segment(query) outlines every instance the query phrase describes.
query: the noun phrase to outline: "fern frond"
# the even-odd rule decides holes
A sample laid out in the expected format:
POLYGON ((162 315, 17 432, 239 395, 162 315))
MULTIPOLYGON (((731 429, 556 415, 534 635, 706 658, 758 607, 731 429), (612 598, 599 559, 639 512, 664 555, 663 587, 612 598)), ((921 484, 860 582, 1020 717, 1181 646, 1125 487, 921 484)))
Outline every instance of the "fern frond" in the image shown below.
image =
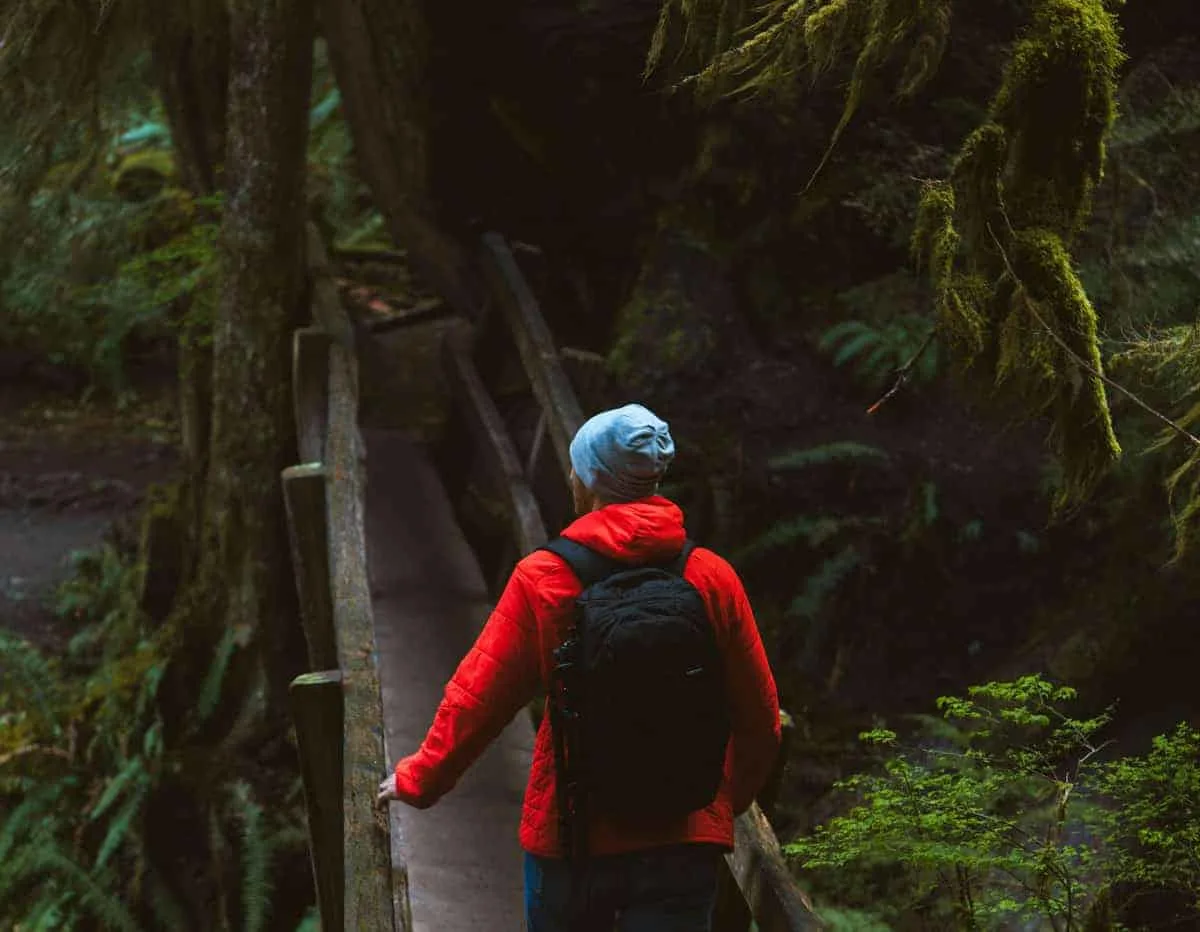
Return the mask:
POLYGON ((768 467, 773 470, 796 470, 836 462, 850 460, 865 461, 872 460, 885 462, 889 460, 888 454, 879 448, 853 441, 838 441, 790 452, 768 459, 768 467))
POLYGON ((108 830, 97 855, 96 868, 103 868, 125 840, 127 834, 142 810, 142 806, 149 792, 150 782, 148 774, 142 771, 134 788, 129 797, 108 826, 108 830))
POLYGON ((857 548, 852 544, 847 546, 821 564, 815 572, 807 577, 803 591, 790 604, 786 613, 789 617, 795 617, 811 620, 816 619, 828 597, 862 562, 862 557, 857 548))
POLYGON ((1135 112, 1127 104, 1123 104, 1121 113, 1111 131, 1108 145, 1111 149, 1118 150, 1140 146, 1157 137, 1186 135, 1200 129, 1200 88, 1196 87, 1178 88, 1156 108, 1135 112))
POLYGON ((89 819, 94 821, 100 818, 119 797, 126 787, 143 779, 146 774, 145 763, 139 755, 129 759, 117 774, 108 784, 103 794, 89 813, 89 819))
POLYGON ((845 338, 853 337, 869 329, 870 325, 860 320, 852 319, 837 323, 823 332, 818 342, 818 348, 824 351, 830 350, 845 338))
POLYGON ((819 547, 841 532, 881 526, 886 522, 881 518, 868 518, 833 516, 808 516, 779 521, 733 555, 733 563, 740 564, 749 562, 769 552, 802 542, 813 548, 819 547))
POLYGON ((106 872, 93 876, 56 848, 47 848, 38 853, 38 867, 42 870, 60 875, 68 882, 83 906, 102 923, 104 928, 126 932, 141 932, 136 920, 123 903, 109 891, 119 888, 115 878, 106 872))
POLYGON ((0 865, 7 864, 13 855, 14 847, 31 829, 35 831, 47 821, 52 819, 66 788, 75 784, 75 778, 70 777, 36 787, 12 812, 5 821, 0 836, 0 865))
POLYGON ((25 708, 36 709, 43 722, 51 726, 58 726, 60 714, 58 706, 61 693, 61 681, 54 664, 48 660, 30 643, 5 631, 0 631, 0 687, 7 687, 3 691, 20 700, 25 708))
POLYGON ((234 784, 231 792, 234 812, 241 825, 242 855, 241 860, 243 929, 247 932, 262 932, 270 909, 270 877, 271 849, 264 831, 263 809, 254 801, 249 785, 242 781, 234 784))
POLYGON ((23 929, 27 928, 33 932, 39 932, 72 928, 76 923, 78 916, 75 911, 69 909, 73 896, 70 891, 58 892, 47 885, 41 892, 39 899, 22 918, 17 928, 23 929))
POLYGON ((215 710, 221 697, 221 688, 228 665, 237 646, 238 632, 232 628, 227 628, 223 634, 214 652, 214 658, 206 674, 197 699, 196 714, 199 722, 205 722, 215 710))
POLYGON ((873 329, 868 329, 843 343, 836 351, 833 356, 833 364, 839 367, 859 355, 868 348, 878 345, 882 338, 880 333, 873 329))

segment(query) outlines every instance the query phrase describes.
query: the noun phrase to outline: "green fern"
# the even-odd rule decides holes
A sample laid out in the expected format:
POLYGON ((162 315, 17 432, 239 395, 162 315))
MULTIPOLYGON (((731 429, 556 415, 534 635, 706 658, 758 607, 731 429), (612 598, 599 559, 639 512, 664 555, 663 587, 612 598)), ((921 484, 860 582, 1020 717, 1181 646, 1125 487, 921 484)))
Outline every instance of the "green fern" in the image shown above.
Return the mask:
POLYGON ((813 621, 819 615, 829 595, 856 569, 862 564, 863 559, 857 548, 853 544, 849 544, 821 564, 816 571, 806 578, 803 589, 800 594, 793 599, 787 610, 787 616, 813 621))
POLYGON ((141 932, 140 927, 125 905, 111 892, 119 887, 112 875, 103 872, 90 873, 54 847, 38 853, 37 872, 52 872, 66 880, 80 903, 108 929, 132 932, 141 932))
MULTIPOLYGON (((732 559, 738 565, 749 564, 772 552, 797 548, 797 554, 806 551, 822 559, 818 569, 807 578, 784 612, 785 617, 816 621, 827 599, 862 560, 859 548, 868 537, 886 527, 887 519, 880 515, 826 515, 792 516, 778 520, 734 552, 732 559)), ((768 459, 768 468, 776 472, 804 470, 842 463, 866 463, 881 465, 889 462, 889 455, 880 448, 855 441, 841 440, 789 451, 768 459)))
POLYGON ((46 784, 34 788, 26 797, 6 818, 0 834, 0 872, 10 867, 15 859, 14 852, 18 843, 36 832, 50 814, 54 812, 65 788, 75 784, 74 778, 67 778, 63 781, 46 784))
POLYGON ((30 643, 8 632, 0 631, 0 696, 7 694, 14 700, 18 698, 22 708, 36 712, 41 722, 51 728, 57 728, 61 720, 60 707, 61 693, 58 676, 54 663, 48 660, 30 643))
POLYGON ((936 377, 938 369, 938 352, 936 341, 932 342, 933 324, 926 318, 916 315, 902 315, 879 324, 858 320, 845 321, 831 327, 822 334, 818 344, 819 349, 831 355, 833 364, 838 367, 851 363, 855 374, 869 389, 880 389, 913 359, 910 377, 920 382, 930 382, 936 377))
POLYGON ((253 800, 250 786, 239 780, 232 786, 231 795, 235 814, 241 825, 241 861, 243 926, 244 932, 262 932, 270 909, 270 880, 271 848, 264 830, 263 809, 253 800))
POLYGON ((841 516, 802 517, 781 520, 733 554, 732 561, 736 564, 748 563, 772 551, 803 543, 814 550, 844 531, 881 527, 884 523, 883 519, 841 516))
POLYGON ((104 792, 88 814, 90 820, 94 821, 102 817, 107 810, 118 800, 127 787, 138 785, 146 774, 144 763, 139 756, 129 760, 126 764, 108 784, 104 792))
POLYGON ((226 671, 238 644, 239 632, 232 627, 224 631, 215 649, 213 659, 203 681, 196 704, 196 719, 199 724, 205 722, 215 710, 221 697, 221 687, 226 671))
POLYGON ((802 469, 837 462, 850 460, 857 461, 888 461, 888 454, 879 448, 853 441, 836 441, 793 451, 770 458, 767 463, 770 469, 781 471, 802 469))
POLYGON ((103 868, 111 857, 120 847, 142 813, 143 805, 149 794, 152 785, 150 775, 143 770, 135 783, 125 803, 110 822, 104 839, 98 852, 95 864, 96 868, 103 868))

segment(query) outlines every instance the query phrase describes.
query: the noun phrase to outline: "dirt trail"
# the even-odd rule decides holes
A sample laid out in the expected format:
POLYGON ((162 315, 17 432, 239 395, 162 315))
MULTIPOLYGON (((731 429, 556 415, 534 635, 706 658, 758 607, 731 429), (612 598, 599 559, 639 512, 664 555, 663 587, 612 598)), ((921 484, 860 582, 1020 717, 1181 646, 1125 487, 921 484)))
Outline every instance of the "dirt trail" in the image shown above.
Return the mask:
POLYGON ((132 514, 150 484, 170 478, 175 462, 171 401, 166 394, 157 394, 123 411, 103 403, 83 404, 72 398, 28 386, 0 385, 0 626, 45 647, 57 644, 70 632, 49 608, 56 586, 69 575, 71 552, 97 547, 114 521, 132 514))

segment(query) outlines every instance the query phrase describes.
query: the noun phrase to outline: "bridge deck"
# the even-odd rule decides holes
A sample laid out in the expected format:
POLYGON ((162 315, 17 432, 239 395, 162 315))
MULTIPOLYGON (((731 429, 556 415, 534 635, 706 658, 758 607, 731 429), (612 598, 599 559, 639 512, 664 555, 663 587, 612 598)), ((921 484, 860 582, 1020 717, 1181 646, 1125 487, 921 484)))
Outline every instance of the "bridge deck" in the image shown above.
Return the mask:
MULTIPOLYGON (((402 430, 366 429, 367 465, 366 531, 385 726, 385 744, 390 763, 417 748, 441 699, 443 687, 480 629, 490 607, 480 569, 459 528, 440 481, 423 446, 402 430)), ((399 805, 392 805, 392 849, 408 864, 414 932, 464 932, 468 930, 518 930, 523 929, 521 859, 516 833, 533 738, 527 717, 519 715, 449 795, 430 810, 418 811, 399 805)))

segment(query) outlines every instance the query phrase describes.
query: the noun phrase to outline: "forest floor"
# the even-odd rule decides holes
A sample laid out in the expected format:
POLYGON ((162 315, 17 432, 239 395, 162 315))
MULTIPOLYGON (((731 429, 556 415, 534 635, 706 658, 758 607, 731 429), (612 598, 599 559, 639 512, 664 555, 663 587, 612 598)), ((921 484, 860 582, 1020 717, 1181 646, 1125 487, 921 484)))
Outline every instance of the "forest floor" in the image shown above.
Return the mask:
POLYGON ((143 388, 138 400, 122 409, 110 401, 80 401, 79 396, 47 385, 24 381, 18 384, 0 378, 0 626, 46 648, 61 645, 70 628, 53 613, 54 591, 70 576, 72 552, 97 548, 115 523, 132 517, 150 484, 170 479, 177 460, 173 384, 161 379, 143 388))

